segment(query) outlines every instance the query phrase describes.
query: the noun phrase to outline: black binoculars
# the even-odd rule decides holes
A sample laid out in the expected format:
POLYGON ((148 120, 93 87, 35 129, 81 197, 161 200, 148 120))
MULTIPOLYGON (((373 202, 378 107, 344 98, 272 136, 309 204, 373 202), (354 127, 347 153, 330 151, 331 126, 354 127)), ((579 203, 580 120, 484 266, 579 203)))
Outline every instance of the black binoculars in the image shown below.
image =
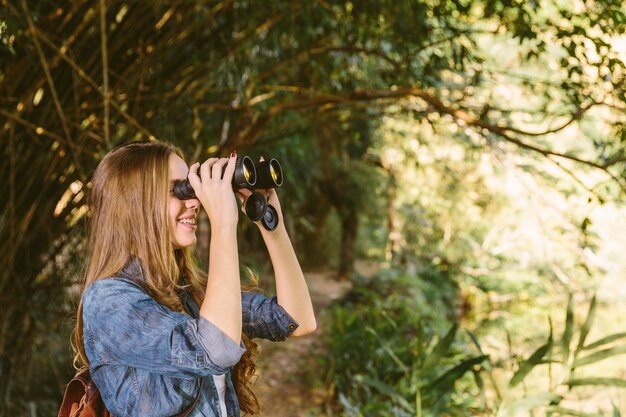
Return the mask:
MULTIPOLYGON (((268 203, 264 194, 254 190, 259 189, 268 189, 282 186, 283 180, 283 174, 281 166, 276 159, 270 159, 266 161, 261 161, 256 165, 249 156, 241 156, 236 159, 235 171, 233 175, 232 184, 233 190, 248 189, 254 192, 248 198, 246 202, 246 214, 252 221, 256 221, 260 220, 265 229, 272 231, 275 230, 279 223, 278 213, 275 208, 268 203)), ((173 192, 176 197, 182 200, 195 198, 195 192, 188 179, 175 182, 173 188, 173 192)), ((224 166, 223 173, 226 167, 224 166)))

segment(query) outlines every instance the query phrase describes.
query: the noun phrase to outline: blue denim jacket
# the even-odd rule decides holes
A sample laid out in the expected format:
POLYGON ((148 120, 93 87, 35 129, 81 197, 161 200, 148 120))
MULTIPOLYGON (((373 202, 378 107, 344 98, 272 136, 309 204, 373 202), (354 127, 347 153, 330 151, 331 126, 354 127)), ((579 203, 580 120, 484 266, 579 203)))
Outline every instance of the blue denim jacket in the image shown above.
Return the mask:
MULTIPOLYGON (((99 280, 88 287, 83 296, 83 326, 85 351, 90 363, 90 372, 109 411, 116 417, 162 417, 176 415, 190 405, 196 397, 201 378, 203 382, 201 395, 190 417, 218 417, 241 416, 238 403, 230 376, 230 368, 237 364, 245 350, 242 344, 238 345, 213 324, 199 315, 199 309, 189 296, 185 301, 190 315, 175 312, 157 302, 144 291, 138 283, 140 279, 137 266, 132 264, 120 272, 119 277, 99 280), (227 390, 225 399, 228 416, 221 415, 217 390, 212 375, 226 374, 227 390)), ((269 298, 257 293, 242 292, 243 331, 248 337, 283 341, 299 326, 277 302, 275 297, 269 298)))

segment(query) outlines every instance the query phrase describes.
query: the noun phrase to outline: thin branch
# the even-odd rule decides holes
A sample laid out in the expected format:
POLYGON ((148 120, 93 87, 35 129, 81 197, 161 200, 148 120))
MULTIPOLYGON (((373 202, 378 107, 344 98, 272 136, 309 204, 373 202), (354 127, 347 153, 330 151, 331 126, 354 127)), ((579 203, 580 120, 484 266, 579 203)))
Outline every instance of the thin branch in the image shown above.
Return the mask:
MULTIPOLYGON (((16 231, 15 230, 15 183, 16 160, 15 147, 15 130, 14 126, 11 126, 9 134, 9 197, 8 212, 9 234, 9 242, 15 242, 16 231)), ((15 259, 15 253, 17 250, 17 245, 9 245, 8 263, 7 268, 10 274, 13 273, 13 266, 15 259)))
MULTIPOLYGON (((63 60, 69 64, 78 75, 81 78, 94 88, 100 95, 103 95, 103 91, 99 87, 95 81, 89 77, 85 71, 73 60, 64 52, 66 51, 60 49, 42 33, 38 32, 42 35, 41 39, 60 56, 63 60)), ((109 98, 108 103, 125 119, 135 128, 152 140, 157 138, 151 133, 134 118, 121 108, 121 107, 116 101, 109 98)))
POLYGON ((604 201, 604 197, 603 197, 594 190, 590 188, 579 178, 569 169, 559 162, 548 156, 547 159, 554 164, 573 179, 577 183, 589 193, 593 195, 600 201, 604 201))
POLYGON ((32 34, 32 38, 34 43, 49 86, 55 107, 62 125, 63 130, 67 139, 68 149, 69 149, 77 169, 80 166, 76 157, 73 143, 72 143, 70 131, 64 113, 61 103, 58 96, 54 81, 38 38, 38 32, 36 29, 25 0, 21 0, 21 5, 24 10, 27 21, 32 34))
MULTIPOLYGON (((420 89, 409 88, 395 91, 393 93, 409 95, 420 97, 435 109, 441 113, 448 114, 459 120, 463 121, 469 125, 485 129, 522 148, 543 154, 545 156, 550 155, 570 160, 606 171, 608 166, 591 161, 541 148, 531 144, 526 143, 509 135, 510 128, 497 126, 485 122, 476 118, 465 111, 451 108, 447 106, 440 100, 436 97, 420 89)), ((528 135, 528 132, 518 130, 517 134, 528 135)), ((387 98, 390 95, 386 94, 387 98)))
POLYGON ((519 134, 527 136, 543 136, 549 134, 558 132, 564 129, 568 126, 574 122, 578 120, 590 109, 594 106, 604 103, 601 101, 596 101, 594 100, 585 106, 579 107, 576 112, 572 113, 570 119, 562 125, 556 128, 549 129, 542 132, 530 132, 515 128, 511 127, 506 127, 505 129, 510 132, 519 134))
MULTIPOLYGON (((337 52, 360 53, 377 56, 392 65, 396 71, 402 71, 402 63, 390 57, 381 51, 379 50, 353 46, 333 45, 327 45, 325 46, 316 46, 301 52, 291 58, 280 61, 279 63, 256 77, 260 81, 264 80, 271 76, 283 68, 306 60, 315 55, 321 55, 328 52, 337 52)), ((326 38, 317 43, 322 45, 330 39, 326 38)))
POLYGON ((355 46, 344 46, 338 45, 334 46, 329 46, 314 48, 308 51, 309 54, 312 55, 322 54, 328 52, 337 52, 360 53, 367 55, 377 56, 382 59, 386 62, 393 66, 396 71, 402 71, 402 63, 390 57, 382 51, 376 49, 359 47, 355 46))
POLYGON ((100 0, 100 13, 101 45, 102 61, 103 83, 104 109, 104 138, 108 148, 111 148, 110 137, 110 133, 109 98, 109 90, 108 67, 107 35, 106 30, 106 9, 105 0, 100 0))
POLYGON ((67 139, 52 132, 40 126, 38 126, 16 115, 5 110, 0 108, 0 114, 15 122, 20 124, 34 131, 37 135, 50 137, 51 138, 70 147, 72 146, 67 139))

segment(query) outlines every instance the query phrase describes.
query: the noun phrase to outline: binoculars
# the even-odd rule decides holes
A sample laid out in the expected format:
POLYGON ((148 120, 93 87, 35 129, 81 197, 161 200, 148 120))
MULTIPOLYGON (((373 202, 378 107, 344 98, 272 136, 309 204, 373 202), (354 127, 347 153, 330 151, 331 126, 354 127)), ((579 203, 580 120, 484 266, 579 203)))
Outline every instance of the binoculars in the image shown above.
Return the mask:
MULTIPOLYGON (((279 223, 278 213, 274 207, 268 203, 264 194, 254 190, 259 189, 268 189, 282 186, 283 180, 283 174, 281 166, 275 158, 260 162, 256 165, 249 156, 241 156, 236 159, 235 169, 232 181, 232 186, 234 191, 241 189, 248 189, 253 192, 246 201, 246 215, 253 221, 261 221, 264 228, 271 231, 275 230, 279 223)), ((195 198, 195 192, 188 179, 174 183, 173 191, 175 196, 181 200, 185 200, 195 198)), ((198 168, 198 175, 201 173, 198 168)), ((224 165, 223 173, 226 167, 224 165)))

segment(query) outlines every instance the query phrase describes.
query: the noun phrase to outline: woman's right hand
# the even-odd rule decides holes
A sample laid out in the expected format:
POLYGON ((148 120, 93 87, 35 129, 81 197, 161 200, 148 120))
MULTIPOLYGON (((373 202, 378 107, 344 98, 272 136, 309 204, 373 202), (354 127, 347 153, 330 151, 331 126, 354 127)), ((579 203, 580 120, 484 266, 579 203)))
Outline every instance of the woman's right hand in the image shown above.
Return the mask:
POLYGON ((229 158, 209 158, 201 166, 198 162, 191 165, 188 176, 189 181, 195 192, 196 196, 204 208, 208 215, 212 228, 223 226, 225 227, 236 226, 238 221, 238 208, 235 195, 232 188, 232 181, 237 157, 234 151, 229 158), (198 175, 198 167, 200 167, 200 175, 198 175))

